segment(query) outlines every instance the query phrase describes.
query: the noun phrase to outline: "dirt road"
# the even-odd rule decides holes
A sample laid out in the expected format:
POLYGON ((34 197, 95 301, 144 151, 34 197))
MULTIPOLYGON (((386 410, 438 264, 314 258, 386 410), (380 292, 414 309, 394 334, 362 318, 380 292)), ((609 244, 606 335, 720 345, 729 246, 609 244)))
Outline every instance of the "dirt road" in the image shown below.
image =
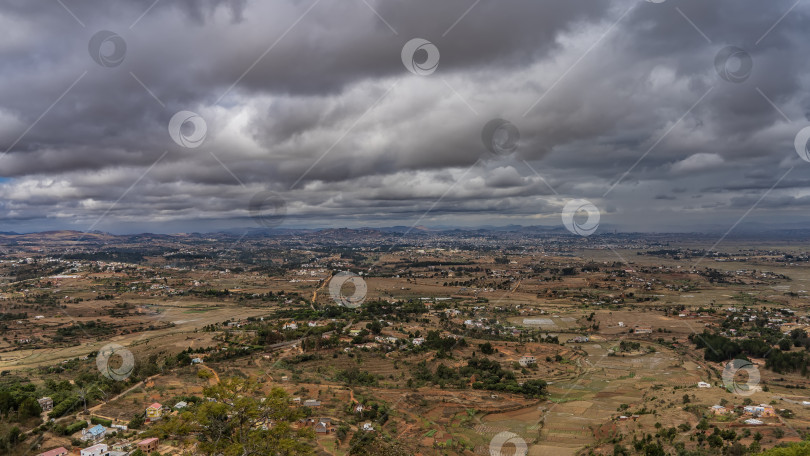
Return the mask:
POLYGON ((314 290, 312 296, 311 302, 311 306, 312 310, 316 310, 314 306, 314 302, 315 303, 317 299, 318 291, 324 288, 328 284, 332 277, 332 273, 330 272, 329 276, 324 279, 319 287, 314 290))

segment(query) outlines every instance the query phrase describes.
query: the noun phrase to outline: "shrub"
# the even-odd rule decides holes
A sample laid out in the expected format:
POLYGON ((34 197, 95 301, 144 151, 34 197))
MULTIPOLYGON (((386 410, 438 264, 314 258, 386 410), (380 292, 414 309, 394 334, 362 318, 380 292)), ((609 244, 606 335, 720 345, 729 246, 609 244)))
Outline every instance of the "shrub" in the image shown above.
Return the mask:
POLYGON ((91 419, 91 423, 94 424, 100 424, 104 426, 109 427, 112 425, 112 420, 106 419, 100 417, 92 416, 91 419))

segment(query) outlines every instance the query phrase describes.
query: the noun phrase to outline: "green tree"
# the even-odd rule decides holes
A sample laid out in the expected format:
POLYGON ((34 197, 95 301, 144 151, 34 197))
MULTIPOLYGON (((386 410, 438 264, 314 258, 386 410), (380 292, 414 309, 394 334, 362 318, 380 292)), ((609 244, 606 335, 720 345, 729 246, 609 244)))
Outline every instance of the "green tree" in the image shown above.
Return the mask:
POLYGON ((341 424, 337 429, 335 434, 338 441, 342 443, 344 442, 350 430, 349 426, 345 424, 341 424))
POLYGON ((776 447, 759 454, 762 456, 802 456, 810 454, 810 441, 793 443, 784 447, 776 447))
POLYGON ((644 446, 644 452, 645 456, 666 456, 666 452, 664 450, 663 446, 659 443, 649 443, 644 446))
POLYGON ((191 364, 191 357, 185 352, 181 352, 176 355, 176 362, 182 366, 191 364))
POLYGON ((38 416, 41 414, 42 410, 37 400, 32 397, 26 397, 20 404, 18 408, 19 417, 22 419, 26 419, 32 417, 38 416))
POLYGON ((724 449, 725 456, 744 456, 748 451, 747 447, 738 442, 736 442, 729 446, 724 449))
POLYGON ((382 325, 378 320, 377 322, 376 320, 372 322, 367 324, 366 327, 368 329, 374 334, 380 334, 382 330, 382 325))
POLYGON ((133 417, 129 422, 127 426, 131 429, 139 429, 143 427, 145 423, 145 418, 143 413, 139 413, 134 416, 133 417))
POLYGON ((304 456, 315 455, 310 443, 315 437, 311 428, 293 429, 291 424, 304 416, 301 411, 290 407, 288 395, 283 389, 275 388, 265 395, 256 381, 252 379, 230 378, 204 390, 205 396, 214 400, 205 402, 192 412, 185 412, 158 424, 154 431, 159 434, 181 437, 191 434, 198 435, 198 452, 208 455, 243 456, 304 456))

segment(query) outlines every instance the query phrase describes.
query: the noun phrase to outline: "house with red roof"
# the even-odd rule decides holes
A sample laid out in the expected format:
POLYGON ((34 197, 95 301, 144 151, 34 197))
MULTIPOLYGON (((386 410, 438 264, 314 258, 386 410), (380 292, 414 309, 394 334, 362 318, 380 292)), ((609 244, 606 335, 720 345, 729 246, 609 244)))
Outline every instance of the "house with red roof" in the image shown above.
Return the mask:
POLYGON ((163 407, 160 403, 156 402, 146 407, 146 421, 153 421, 160 420, 162 417, 164 412, 163 407))
POLYGON ((63 447, 59 447, 39 454, 36 456, 67 456, 69 453, 67 449, 63 447))

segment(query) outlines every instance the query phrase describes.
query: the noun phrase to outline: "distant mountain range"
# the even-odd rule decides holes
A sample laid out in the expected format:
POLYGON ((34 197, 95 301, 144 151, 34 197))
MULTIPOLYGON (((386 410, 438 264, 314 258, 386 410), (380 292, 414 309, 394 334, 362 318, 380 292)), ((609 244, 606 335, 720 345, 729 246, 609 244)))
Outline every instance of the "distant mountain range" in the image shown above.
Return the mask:
MULTIPOLYGON (((313 235, 334 239, 358 237, 370 238, 394 235, 416 237, 442 235, 517 235, 524 234, 530 236, 573 236, 560 226, 531 226, 509 225, 507 226, 484 226, 475 228, 443 226, 404 226, 349 228, 237 228, 205 233, 185 233, 163 234, 150 233, 126 234, 114 234, 98 231, 83 232, 72 230, 45 231, 28 233, 0 232, 0 243, 8 245, 18 243, 31 244, 52 242, 111 243, 146 242, 150 240, 159 241, 218 240, 225 238, 244 237, 308 236, 313 235)), ((750 226, 747 230, 738 230, 729 234, 728 238, 775 239, 810 239, 810 228, 767 230, 752 230, 750 226)), ((717 236, 718 231, 686 233, 646 233, 616 232, 603 226, 593 237, 597 239, 601 237, 645 237, 665 235, 674 236, 717 236)))

